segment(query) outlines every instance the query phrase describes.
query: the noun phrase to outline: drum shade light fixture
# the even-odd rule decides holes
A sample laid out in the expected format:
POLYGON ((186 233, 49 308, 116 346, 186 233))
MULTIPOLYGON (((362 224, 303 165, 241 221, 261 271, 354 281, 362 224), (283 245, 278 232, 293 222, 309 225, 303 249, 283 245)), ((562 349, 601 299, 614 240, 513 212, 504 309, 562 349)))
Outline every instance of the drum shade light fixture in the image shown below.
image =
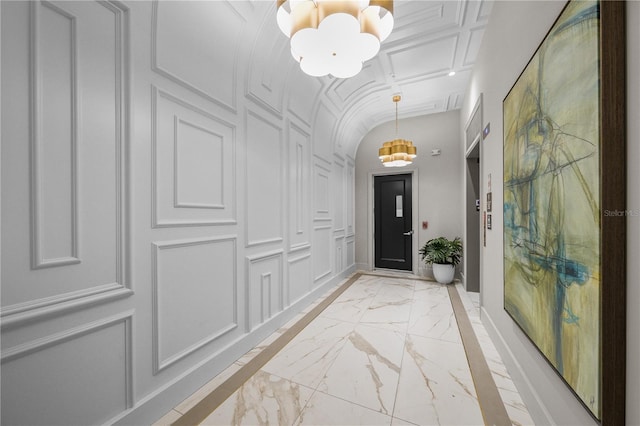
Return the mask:
POLYGON ((402 167, 411 164, 417 154, 417 150, 411 141, 397 138, 398 132, 398 103, 401 99, 400 95, 393 95, 393 101, 396 105, 396 114, 395 123, 396 139, 383 143, 383 146, 379 150, 379 158, 385 167, 402 167))
POLYGON ((358 74, 362 68, 363 62, 374 57, 380 49, 380 43, 388 37, 394 25, 393 12, 393 0, 277 0, 277 23, 284 34, 291 39, 291 55, 298 61, 303 72, 312 76, 323 76, 330 74, 338 78, 347 78, 358 74))

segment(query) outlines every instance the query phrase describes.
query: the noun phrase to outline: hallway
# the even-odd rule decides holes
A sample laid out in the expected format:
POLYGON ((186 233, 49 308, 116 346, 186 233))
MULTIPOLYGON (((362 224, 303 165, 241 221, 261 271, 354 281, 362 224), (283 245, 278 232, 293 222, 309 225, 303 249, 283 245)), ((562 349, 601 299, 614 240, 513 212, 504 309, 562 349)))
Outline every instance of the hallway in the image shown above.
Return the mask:
POLYGON ((498 392, 512 425, 534 424, 479 318, 479 310, 460 285, 450 287, 417 279, 363 274, 356 275, 332 290, 303 312, 158 421, 159 425, 174 423, 216 425, 246 424, 355 425, 478 425, 486 423, 491 411, 505 412, 501 407, 481 407, 477 393, 498 392), (471 371, 466 353, 472 353, 475 340, 464 335, 462 321, 471 324, 490 370, 489 380, 471 371), (284 341, 287 333, 294 338, 288 343, 284 341), (456 303, 460 309, 454 313, 456 303))

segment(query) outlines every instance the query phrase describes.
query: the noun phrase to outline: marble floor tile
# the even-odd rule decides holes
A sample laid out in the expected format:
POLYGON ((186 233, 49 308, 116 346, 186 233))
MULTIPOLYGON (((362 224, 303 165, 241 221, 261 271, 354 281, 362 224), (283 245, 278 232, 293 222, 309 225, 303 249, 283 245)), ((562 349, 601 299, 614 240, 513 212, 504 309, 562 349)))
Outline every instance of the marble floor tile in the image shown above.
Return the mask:
POLYGON ((364 407, 324 393, 316 391, 305 407, 295 424, 298 425, 309 425, 313 426, 322 425, 331 425, 350 426, 365 425, 369 426, 384 425, 388 426, 391 422, 391 417, 373 410, 364 407))
POLYGON ((391 422, 391 426, 418 426, 414 423, 408 422, 404 420, 393 417, 391 422))
POLYGON ((411 315, 409 319, 409 327, 406 331, 410 334, 444 340, 456 343, 462 342, 458 328, 458 324, 449 299, 449 293, 446 286, 439 284, 435 285, 417 283, 415 292, 411 309, 411 315))
POLYGON ((357 323, 362 317, 372 303, 380 287, 380 284, 373 283, 366 285, 353 285, 341 295, 321 313, 322 317, 330 318, 338 320, 357 323))
POLYGON ((412 280, 389 280, 387 279, 383 281, 375 299, 380 302, 396 302, 406 300, 412 300, 414 295, 414 290, 415 282, 412 280))
POLYGON ((297 420, 303 409, 313 394, 313 390, 304 386, 270 374, 260 370, 254 375, 200 424, 205 425, 292 425, 297 420))
POLYGON ((404 356, 393 416, 403 420, 418 424, 439 425, 482 425, 483 421, 463 346, 459 344, 407 334, 404 356))
POLYGON ((268 372, 315 389, 339 353, 355 325, 327 318, 319 317, 313 321, 267 363, 263 367, 264 371, 268 372))
POLYGON ((413 282, 405 285, 403 281, 398 285, 384 285, 377 294, 363 315, 360 320, 361 324, 368 325, 393 331, 397 331, 405 333, 408 325, 413 299, 413 282))
POLYGON ((404 334, 396 332, 360 325, 352 332, 340 353, 325 375, 317 390, 364 406, 387 415, 391 415, 393 407, 400 372, 404 343, 404 334))
MULTIPOLYGON (((449 295, 450 286, 419 280, 406 279, 406 275, 399 274, 397 278, 363 275, 356 281, 254 375, 242 385, 201 424, 208 425, 407 425, 482 425, 483 420, 449 295)), ((512 424, 517 426, 534 425, 530 415, 480 318, 479 304, 465 292, 460 284, 455 284, 512 424)), ((155 424, 163 425, 172 423, 265 349, 315 306, 336 289, 332 288, 323 296, 179 405, 155 424)))
POLYGON ((456 343, 461 343, 461 339, 457 324, 457 320, 453 311, 446 313, 431 310, 422 303, 417 303, 413 305, 409 321, 407 332, 411 334, 443 340, 456 343))

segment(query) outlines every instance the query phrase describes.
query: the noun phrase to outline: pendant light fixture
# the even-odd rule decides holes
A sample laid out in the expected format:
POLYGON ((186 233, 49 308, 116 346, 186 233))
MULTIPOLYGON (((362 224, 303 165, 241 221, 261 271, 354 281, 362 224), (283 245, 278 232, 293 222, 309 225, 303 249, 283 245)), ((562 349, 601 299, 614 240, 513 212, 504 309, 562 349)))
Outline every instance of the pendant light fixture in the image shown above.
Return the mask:
POLYGON ((379 158, 385 167, 402 167, 411 164, 417 154, 417 150, 411 141, 397 138, 398 134, 398 103, 401 99, 401 95, 394 95, 392 99, 396 106, 395 130, 396 134, 396 139, 384 143, 382 147, 379 150, 379 158))
POLYGON ((393 0, 277 0, 277 23, 284 34, 291 39, 291 53, 295 60, 299 62, 303 72, 312 76, 323 76, 330 74, 339 78, 347 78, 358 74, 362 68, 363 62, 374 57, 380 49, 380 43, 388 37, 393 27, 393 0))

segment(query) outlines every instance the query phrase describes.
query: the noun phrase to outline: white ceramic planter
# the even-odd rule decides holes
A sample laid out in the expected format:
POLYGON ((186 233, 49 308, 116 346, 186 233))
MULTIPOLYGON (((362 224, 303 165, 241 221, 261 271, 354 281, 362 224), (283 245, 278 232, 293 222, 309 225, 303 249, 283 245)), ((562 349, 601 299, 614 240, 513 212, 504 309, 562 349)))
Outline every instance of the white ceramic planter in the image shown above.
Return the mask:
POLYGON ((454 265, 446 264, 438 264, 434 263, 432 266, 433 274, 437 282, 444 284, 448 284, 452 282, 454 277, 455 269, 454 265))

